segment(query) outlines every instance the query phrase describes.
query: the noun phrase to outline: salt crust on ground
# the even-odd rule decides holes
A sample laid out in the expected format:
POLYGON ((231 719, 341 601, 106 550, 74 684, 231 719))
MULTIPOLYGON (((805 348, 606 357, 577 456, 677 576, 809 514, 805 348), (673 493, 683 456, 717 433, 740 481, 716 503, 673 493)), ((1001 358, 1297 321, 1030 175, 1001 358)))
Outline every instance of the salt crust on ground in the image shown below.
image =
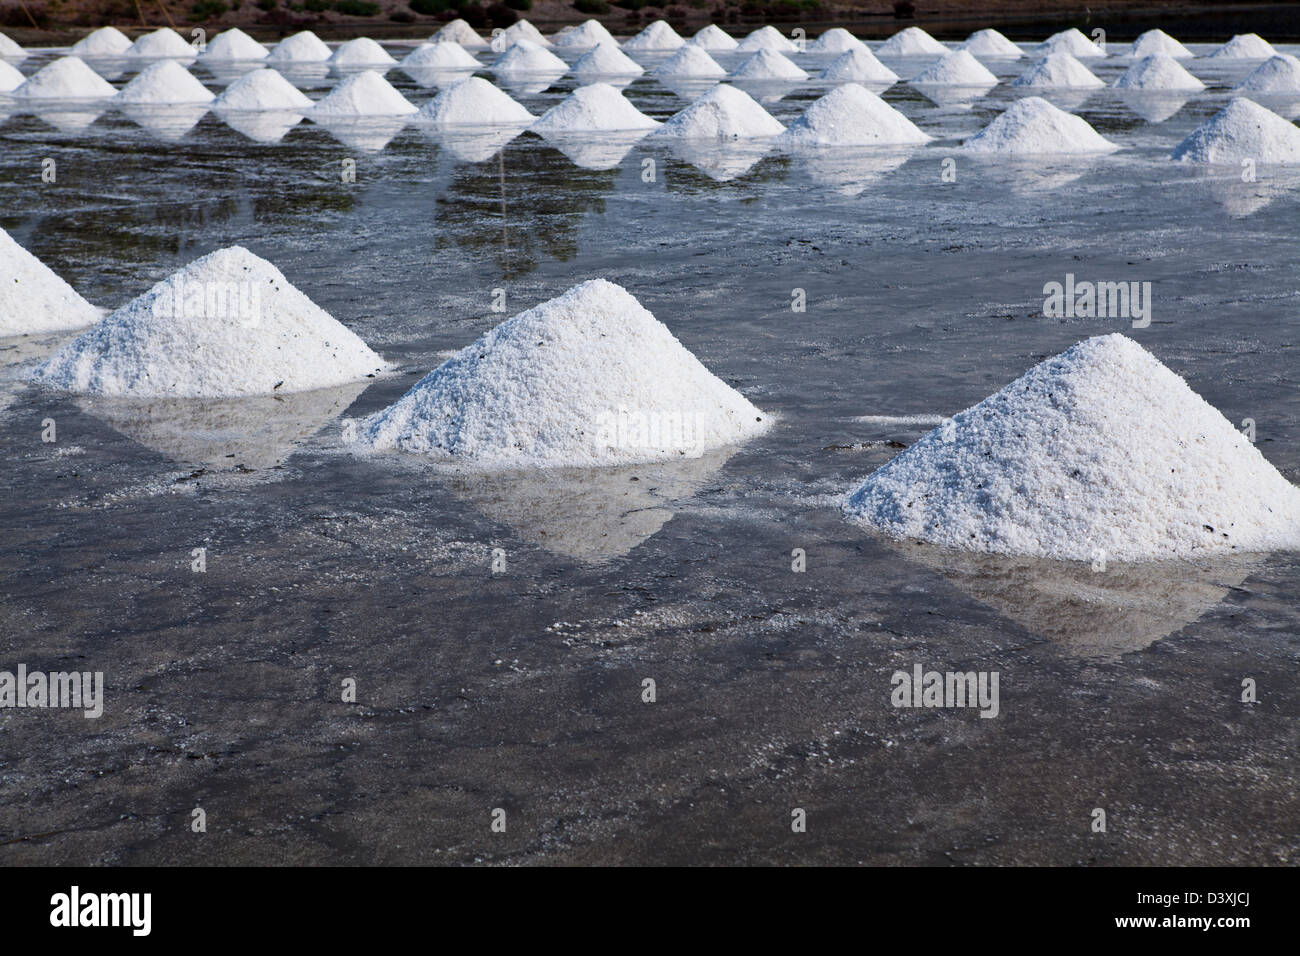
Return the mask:
POLYGON ((3 265, 0 275, 0 336, 35 334, 81 328, 98 321, 102 312, 82 297, 64 280, 0 228, 0 261, 3 265))
POLYGON ((982 130, 963 144, 962 149, 967 152, 1009 156, 1028 155, 1108 153, 1120 148, 1102 137, 1083 119, 1063 111, 1040 97, 1026 97, 1013 104, 982 130))
POLYGON ((508 319, 426 376, 392 406, 362 421, 357 443, 378 450, 400 450, 487 466, 588 467, 697 457, 707 449, 736 443, 767 430, 769 417, 706 369, 658 320, 621 286, 600 279, 581 283, 560 296, 508 319))
POLYGON ((722 67, 702 48, 688 44, 683 46, 669 58, 655 68, 652 72, 653 76, 670 77, 720 78, 726 76, 726 70, 722 67))
POLYGON ((651 129, 661 126, 659 122, 643 114, 614 87, 602 82, 578 88, 561 102, 544 113, 531 127, 534 132, 544 133, 602 132, 651 129))
POLYGON ((1226 164, 1235 166, 1247 159, 1259 164, 1300 165, 1300 128, 1286 119, 1244 97, 1231 99, 1227 106, 1199 126, 1173 150, 1171 157, 1178 161, 1208 164, 1226 164))
POLYGON ((175 60, 166 59, 150 65, 140 72, 117 93, 116 102, 131 105, 161 105, 198 104, 211 102, 215 97, 203 84, 175 60))
POLYGON ((644 73, 644 68, 622 52, 614 40, 603 40, 578 58, 573 67, 574 76, 637 76, 644 73))
POLYGON ((1024 53, 1017 45, 998 31, 990 28, 978 31, 972 34, 957 49, 963 49, 978 57, 992 58, 1015 59, 1023 57, 1024 53))
POLYGON ((658 20, 650 24, 634 36, 623 42, 622 50, 641 52, 674 50, 684 44, 684 40, 666 21, 658 20))
POLYGON ((753 81, 776 80, 800 80, 808 78, 808 74, 783 54, 771 49, 760 49, 744 60, 732 74, 733 79, 753 81))
POLYGON ((110 98, 117 94, 117 90, 76 56, 63 56, 47 64, 12 92, 15 97, 22 100, 85 100, 110 98))
POLYGON ((331 92, 312 107, 309 116, 313 118, 344 117, 392 116, 416 113, 418 108, 412 104, 381 75, 373 71, 364 71, 350 75, 336 86, 331 92))
POLYGON ((851 520, 899 538, 919 539, 951 548, 1072 560, 1096 560, 1098 550, 1114 561, 1186 558, 1231 550, 1259 551, 1300 547, 1300 494, 1227 419, 1190 389, 1186 382, 1131 339, 1115 334, 1091 338, 1034 367, 1018 380, 933 431, 865 480, 843 505, 851 520))
POLYGON ((651 137, 671 138, 691 140, 728 140, 772 136, 782 133, 785 128, 757 102, 745 92, 727 84, 720 84, 665 122, 661 128, 651 133, 651 137))
POLYGON ((820 75, 820 79, 840 82, 887 83, 896 83, 899 79, 898 75, 880 62, 870 50, 865 48, 848 50, 831 62, 820 75))
POLYGON ((1048 54, 1011 82, 1011 87, 1024 88, 1067 89, 1100 88, 1105 86, 1104 82, 1092 73, 1086 66, 1070 53, 1063 50, 1059 50, 1048 54))
POLYGON ((328 46, 311 31, 302 31, 285 38, 272 48, 268 55, 268 61, 279 63, 316 63, 328 61, 332 54, 328 46))
POLYGON ((997 77, 980 63, 970 51, 956 50, 945 55, 913 78, 910 83, 924 85, 970 86, 991 87, 998 83, 997 77))
POLYGON ((419 110, 419 120, 440 127, 481 126, 514 126, 531 124, 535 118, 529 111, 487 80, 479 77, 470 77, 448 86, 419 110))
POLYGON ((779 146, 880 146, 918 144, 929 141, 931 137, 919 129, 905 116, 874 93, 856 84, 845 84, 834 89, 811 104, 773 143, 779 146))
POLYGON ((243 74, 223 90, 213 103, 214 110, 245 111, 304 111, 313 107, 313 101, 277 72, 268 68, 259 68, 243 74))
POLYGON ((913 56, 923 56, 942 55, 948 53, 948 48, 918 27, 908 27, 888 39, 875 51, 878 56, 899 58, 913 56))
POLYGON ((1156 54, 1137 60, 1113 85, 1118 89, 1149 91, 1193 91, 1205 89, 1204 84, 1187 70, 1173 57, 1163 54, 1156 54))
POLYGON ((271 264, 239 246, 218 250, 193 262, 110 315, 60 350, 33 375, 34 380, 51 387, 74 392, 117 396, 231 397, 305 391, 356 381, 382 370, 386 363, 349 330, 302 294, 271 264), (239 306, 213 298, 233 291, 242 302, 239 306))

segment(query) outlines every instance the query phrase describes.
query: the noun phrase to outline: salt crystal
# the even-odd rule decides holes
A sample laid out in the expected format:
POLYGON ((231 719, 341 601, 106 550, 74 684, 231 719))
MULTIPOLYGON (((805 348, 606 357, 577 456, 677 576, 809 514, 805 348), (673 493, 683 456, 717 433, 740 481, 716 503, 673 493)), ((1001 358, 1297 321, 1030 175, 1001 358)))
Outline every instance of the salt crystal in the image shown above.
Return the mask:
POLYGON ((949 51, 946 47, 923 30, 917 27, 908 27, 894 35, 882 44, 876 51, 877 56, 900 58, 906 57, 942 55, 949 51))
POLYGON ((746 59, 732 74, 733 79, 752 81, 779 80, 800 80, 808 78, 808 74, 780 52, 770 49, 760 49, 746 59))
POLYGON ((1105 84, 1082 63, 1071 54, 1062 49, 1049 54, 1036 62, 1031 68, 1011 82, 1010 86, 1018 88, 1067 89, 1102 88, 1105 84))
POLYGON ((1287 54, 1280 54, 1266 61, 1249 74, 1238 87, 1238 91, 1271 94, 1289 94, 1300 93, 1300 58, 1287 54))
POLYGON ((311 31, 301 31, 283 39, 268 53, 268 61, 276 63, 319 63, 328 61, 332 55, 328 46, 311 31))
POLYGON ((984 87, 997 85, 998 78, 980 63, 971 53, 965 50, 957 50, 945 55, 913 78, 910 82, 916 85, 934 85, 984 87))
POLYGON ((644 68, 622 52, 615 41, 611 39, 602 41, 578 58, 573 67, 573 74, 578 77, 607 76, 638 76, 644 73, 644 68))
POLYGON ((70 54, 84 58, 105 57, 116 57, 124 55, 131 46, 131 39, 111 25, 96 30, 84 37, 69 50, 70 54))
POLYGON ((875 94, 859 85, 850 83, 837 87, 811 104, 774 142, 777 146, 880 146, 918 144, 929 141, 931 137, 919 129, 906 117, 875 94))
POLYGON ((268 51, 263 45, 238 28, 231 28, 219 34, 208 43, 199 57, 200 62, 250 61, 263 59, 268 56, 268 51))
POLYGON ((798 48, 792 41, 771 25, 765 25, 747 35, 737 46, 737 52, 750 52, 764 50, 770 50, 782 52, 796 52, 798 48))
POLYGON ((0 228, 0 336, 39 334, 85 327, 99 320, 102 312, 83 298, 65 281, 0 228))
POLYGON ((165 105, 210 103, 215 96, 180 64, 169 58, 150 65, 138 74, 117 93, 116 103, 131 105, 165 105))
POLYGON ((710 24, 697 32, 687 43, 710 52, 724 52, 736 50, 738 42, 729 34, 714 24, 710 24))
POLYGON ((626 51, 645 52, 665 51, 674 50, 683 45, 685 41, 669 24, 662 20, 658 20, 653 22, 633 37, 623 42, 622 49, 626 51))
POLYGON ((993 59, 1018 59, 1024 55, 1022 50, 1013 42, 998 31, 990 28, 978 31, 970 36, 958 48, 969 52, 978 57, 993 59))
POLYGON ((1208 55, 1212 58, 1237 59, 1256 59, 1265 60, 1277 54, 1274 48, 1256 33, 1241 35, 1236 35, 1208 55))
POLYGON ((313 101, 272 68, 258 68, 243 74, 226 87, 213 103, 213 110, 244 111, 303 111, 313 107, 313 101))
POLYGON ((534 116, 508 95, 483 78, 470 77, 448 87, 423 106, 419 113, 419 119, 436 127, 486 126, 515 126, 532 123, 534 116))
POLYGON ((367 37, 360 37, 348 41, 336 48, 328 61, 332 67, 352 69, 395 65, 397 61, 374 40, 367 37))
POLYGON ((1179 64, 1177 60, 1167 54, 1155 54, 1139 59, 1113 84, 1116 89, 1151 91, 1192 91, 1204 89, 1204 84, 1179 64))
POLYGON ((986 127, 963 144, 962 149, 967 152, 1013 156, 1025 155, 1107 153, 1120 148, 1102 137, 1083 119, 1065 112, 1040 97, 1026 97, 1013 104, 986 127))
POLYGON ((1293 123, 1246 98, 1238 97, 1231 100, 1228 105, 1198 127, 1173 150, 1171 157, 1177 161, 1238 166, 1245 159, 1254 163, 1291 165, 1300 164, 1300 130, 1293 123))
POLYGON ((335 87, 327 96, 315 103, 308 115, 312 118, 397 116, 416 113, 417 109, 379 73, 374 71, 363 71, 349 76, 335 87))
POLYGON ((105 99, 116 95, 116 89, 75 56, 65 56, 48 63, 12 92, 15 98, 26 101, 105 99))
POLYGON ((831 62, 821 74, 820 78, 826 81, 867 83, 875 85, 896 83, 899 76, 883 64, 865 46, 861 49, 853 49, 846 52, 831 62))
POLYGON ((654 69, 653 75, 659 77, 720 78, 726 76, 726 71, 702 47, 687 44, 654 69))
POLYGON ((1141 34, 1133 43, 1128 51, 1129 55, 1135 58, 1143 58, 1160 54, 1176 59, 1185 59, 1194 58, 1194 54, 1189 51, 1184 45, 1162 30, 1158 29, 1152 29, 1141 34))
POLYGON ((723 140, 775 136, 783 131, 784 127, 745 92, 729 85, 721 84, 672 117, 649 136, 670 139, 697 140, 723 140))
POLYGON ((578 88, 560 103, 545 112, 531 127, 535 133, 562 133, 635 130, 651 129, 660 126, 659 122, 644 115, 616 89, 608 84, 598 83, 578 88))

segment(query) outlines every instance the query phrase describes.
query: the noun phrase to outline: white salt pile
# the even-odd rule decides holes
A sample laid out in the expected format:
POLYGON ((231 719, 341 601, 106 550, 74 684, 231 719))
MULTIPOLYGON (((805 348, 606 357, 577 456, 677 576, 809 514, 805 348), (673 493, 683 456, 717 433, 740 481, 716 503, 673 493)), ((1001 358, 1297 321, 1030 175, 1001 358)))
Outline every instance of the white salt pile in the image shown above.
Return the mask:
POLYGON ((710 449, 740 442, 766 431, 769 417, 705 368, 662 324, 622 287, 604 280, 590 280, 501 324, 426 376, 393 406, 362 421, 357 443, 373 449, 413 452, 487 466, 590 467, 695 457, 710 449))
POLYGON ((843 505, 849 519, 897 538, 912 538, 951 548, 1072 560, 1095 560, 1098 550, 1109 561, 1169 559, 1230 551, 1260 551, 1300 547, 1300 491, 1288 483, 1245 436, 1174 373, 1132 340, 1116 334, 1091 338, 1038 365, 1016 381, 930 433, 865 480, 843 505))
POLYGON ((24 74, 6 61, 0 59, 0 93, 12 92, 26 82, 26 78, 24 74))
POLYGON ((725 52, 735 50, 739 43, 729 34, 716 25, 711 24, 699 30, 687 43, 710 52, 725 52))
POLYGON ((199 57, 200 62, 218 62, 259 60, 267 57, 268 52, 265 47, 243 31, 237 28, 231 28, 219 34, 208 43, 199 57))
POLYGON ((771 25, 766 25, 753 31, 740 41, 737 47, 737 52, 749 52, 765 50, 770 50, 782 52, 795 52, 799 49, 792 41, 771 25))
POLYGON ((140 72, 117 93, 116 102, 121 104, 145 106, 156 105, 200 104, 212 101, 215 96, 181 65, 173 60, 168 59, 152 64, 140 72))
POLYGON ((20 45, 4 34, 0 32, 0 59, 4 59, 16 61, 21 61, 27 57, 27 51, 20 45))
POLYGON ((503 31, 500 36, 505 47, 522 40, 526 40, 544 49, 550 49, 553 44, 534 26, 528 20, 519 20, 503 31))
POLYGON ((650 52, 675 50, 684 44, 683 38, 665 21, 658 20, 653 22, 637 34, 622 44, 622 49, 626 51, 643 52, 650 52))
POLYGON ((85 327, 99 320, 101 312, 83 298, 64 280, 0 228, 0 337, 45 333, 85 327))
POLYGON ((1017 59, 1025 55, 1018 46, 998 31, 990 28, 978 31, 970 36, 958 48, 971 53, 976 56, 992 59, 1017 59))
POLYGON ((782 132, 784 127, 745 92, 729 85, 721 84, 669 119, 661 128, 650 134, 654 137, 689 140, 730 140, 774 136, 782 132))
POLYGON ((1102 137, 1084 120, 1061 110, 1041 98, 1031 96, 1017 101, 977 134, 963 144, 962 149, 968 152, 1009 156, 1052 154, 1110 153, 1119 147, 1102 137))
POLYGON ((896 83, 900 77, 883 64, 865 47, 849 50, 830 63, 819 77, 826 81, 867 83, 876 85, 896 83))
POLYGON ((312 107, 313 101, 275 70, 266 68, 259 68, 243 74, 225 88, 212 104, 215 110, 258 112, 265 111, 304 111, 312 107))
POLYGON ((663 77, 722 78, 727 72, 701 47, 687 44, 653 70, 652 76, 663 77))
POLYGON ((573 74, 578 77, 607 76, 638 76, 644 72, 644 68, 622 52, 615 41, 611 39, 602 41, 578 58, 573 67, 573 74))
POLYGON ((76 56, 64 56, 53 61, 40 69, 13 92, 14 97, 24 101, 75 100, 105 99, 116 95, 117 90, 76 56))
POLYGON ((416 113, 418 109, 413 105, 381 75, 374 71, 363 71, 349 76, 335 87, 331 92, 312 107, 309 115, 312 119, 335 117, 399 116, 416 113))
POLYGON ((454 41, 444 41, 436 43, 423 43, 401 60, 401 67, 434 70, 476 70, 481 65, 475 57, 454 41))
POLYGON ((931 139, 900 112, 860 85, 850 83, 839 86, 817 100, 774 141, 775 145, 792 147, 815 146, 882 146, 920 144, 931 139))
POLYGON ((1070 53, 1061 50, 1049 54, 1036 62, 1031 68, 1011 82, 1010 86, 1020 88, 1073 89, 1099 88, 1105 86, 1104 82, 1092 73, 1088 68, 1070 53))
POLYGON ((277 63, 318 63, 328 61, 332 54, 328 46, 311 31, 301 31, 280 41, 268 54, 268 60, 277 63))
POLYGON ((997 77, 980 63, 971 53, 965 50, 956 50, 945 55, 913 78, 910 82, 917 85, 930 85, 988 87, 996 85, 998 81, 997 77))
POLYGON ((846 30, 838 27, 826 31, 820 35, 818 39, 807 47, 807 53, 818 56, 837 55, 856 49, 867 49, 866 45, 846 30))
POLYGON ((169 28, 161 28, 137 38, 125 54, 128 56, 142 58, 159 58, 192 59, 195 55, 195 49, 181 37, 176 31, 169 28))
POLYGON ((430 42, 436 43, 449 41, 456 43, 466 50, 479 50, 487 48, 489 44, 479 36, 467 21, 458 18, 451 21, 440 29, 430 38, 430 42))
POLYGON ((1300 129, 1284 118, 1248 99, 1239 97, 1231 100, 1226 107, 1198 127, 1173 150, 1171 157, 1176 160, 1195 163, 1237 165, 1245 158, 1258 164, 1300 165, 1300 129))
POLYGON ((662 124, 644 115, 616 89, 608 84, 597 83, 578 88, 559 104, 546 111, 531 127, 535 133, 563 133, 654 129, 662 124))
POLYGON ((733 79, 752 81, 779 80, 800 80, 808 78, 808 74, 780 52, 770 49, 760 49, 745 60, 732 74, 733 79))
POLYGON ((348 41, 337 47, 329 59, 330 65, 337 68, 362 68, 394 65, 397 61, 375 41, 367 37, 360 37, 348 41))
POLYGON ((1176 59, 1187 59, 1194 58, 1194 54, 1189 51, 1186 47, 1170 35, 1159 29, 1152 29, 1141 34, 1133 43, 1128 51, 1129 55, 1135 58, 1143 58, 1160 54, 1176 59))
POLYGON ((591 19, 556 36, 551 42, 556 48, 574 52, 591 50, 603 43, 609 43, 617 48, 617 42, 605 27, 598 20, 591 19))
POLYGON ((1300 58, 1286 54, 1280 54, 1271 58, 1251 72, 1238 87, 1237 91, 1274 94, 1291 94, 1300 93, 1300 58))
POLYGON ((492 65, 493 72, 500 74, 546 74, 563 75, 568 69, 567 64, 556 55, 528 40, 521 39, 513 43, 492 65))
POLYGON ((305 391, 353 382, 383 370, 386 363, 355 335, 287 281, 279 269, 240 246, 221 249, 196 260, 113 313, 59 351, 33 375, 33 379, 52 388, 111 396, 233 397, 305 391))
POLYGON ((70 50, 70 54, 83 58, 106 57, 116 57, 124 55, 131 46, 131 40, 116 27, 106 26, 94 31, 75 44, 70 50))
POLYGON ((947 54, 948 48, 918 27, 908 27, 888 39, 876 51, 877 56, 900 58, 916 56, 930 56, 947 54))
POLYGON ((1108 56, 1105 51, 1076 28, 1069 28, 1050 37, 1036 48, 1035 52, 1041 55, 1059 51, 1067 52, 1077 58, 1100 58, 1108 56))
POLYGON ((440 127, 483 126, 514 126, 532 123, 534 117, 525 108, 484 78, 471 77, 447 87, 419 110, 419 120, 440 127))
POLYGON ((1117 79, 1114 85, 1117 89, 1152 91, 1192 91, 1204 89, 1205 85, 1177 62, 1173 57, 1163 54, 1155 54, 1139 59, 1121 76, 1117 79))
POLYGON ((1236 35, 1224 44, 1208 55, 1213 58, 1242 59, 1258 59, 1265 60, 1277 54, 1274 48, 1256 33, 1241 35, 1236 35))

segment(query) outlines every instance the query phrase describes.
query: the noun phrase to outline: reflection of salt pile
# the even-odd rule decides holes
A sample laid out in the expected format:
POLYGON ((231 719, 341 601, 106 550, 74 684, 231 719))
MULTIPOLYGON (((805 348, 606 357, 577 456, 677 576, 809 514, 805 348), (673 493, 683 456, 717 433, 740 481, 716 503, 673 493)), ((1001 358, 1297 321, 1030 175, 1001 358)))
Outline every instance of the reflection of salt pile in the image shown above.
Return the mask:
POLYGON ((659 129, 649 135, 663 138, 725 140, 771 136, 781 133, 785 128, 745 92, 729 85, 719 85, 686 108, 673 116, 659 129))
POLYGON ((610 43, 617 49, 617 42, 609 32, 600 22, 590 19, 581 24, 556 36, 552 42, 556 48, 573 52, 590 50, 603 43, 610 43))
POLYGON ((535 133, 563 133, 609 131, 650 130, 662 124, 644 115, 616 89, 608 84, 598 83, 578 88, 563 101, 545 112, 531 127, 535 133))
POLYGON ((345 42, 335 49, 328 62, 335 69, 364 69, 386 67, 396 64, 397 60, 384 50, 381 45, 372 39, 365 37, 360 37, 345 42))
POLYGON ((573 67, 573 74, 580 78, 602 76, 638 76, 644 72, 644 68, 622 52, 618 47, 616 41, 610 40, 602 41, 578 58, 573 67))
POLYGON ((819 36, 817 40, 808 46, 806 52, 815 56, 839 55, 852 50, 867 49, 866 45, 859 40, 846 30, 838 27, 826 31, 819 36))
POLYGON ((90 33, 71 48, 69 54, 84 58, 107 57, 119 57, 125 54, 131 46, 131 40, 119 30, 110 26, 106 26, 90 33))
POLYGON ((280 41, 268 54, 268 61, 274 63, 322 63, 328 61, 332 54, 328 46, 311 31, 301 31, 280 41))
POLYGON ((1093 337, 1038 365, 1011 384, 932 432, 869 477, 847 501, 844 509, 854 521, 900 538, 913 538, 954 548, 1070 560, 1152 560, 1237 551, 1259 551, 1300 547, 1300 490, 1289 484, 1233 425, 1144 349, 1121 334, 1093 337))
POLYGON ((913 78, 910 82, 915 85, 934 85, 980 87, 991 87, 998 83, 997 77, 981 64, 969 51, 958 50, 945 55, 913 78))
POLYGON ((138 58, 171 58, 189 61, 195 58, 195 50, 176 31, 169 28, 161 28, 137 38, 125 55, 138 58))
POLYGON ((413 114, 418 110, 378 72, 366 71, 351 75, 337 85, 326 97, 315 103, 308 115, 315 121, 333 118, 395 116, 413 114))
POLYGON ((185 105, 210 103, 215 96, 181 65, 173 60, 162 60, 144 69, 117 93, 116 102, 121 105, 140 106, 185 105))
POLYGON ((228 86, 213 102, 213 109, 219 111, 303 111, 312 107, 314 102, 273 69, 261 68, 244 74, 228 86))
POLYGON ((1018 59, 1024 55, 1020 48, 997 30, 985 29, 974 33, 958 47, 976 56, 991 59, 1018 59))
POLYGON ((107 317, 65 347, 34 373, 34 380, 51 387, 76 392, 115 396, 225 397, 278 394, 323 388, 360 380, 381 370, 385 363, 355 335, 288 282, 276 267, 237 245, 214 252, 196 260, 107 317))
POLYGON ((72 287, 37 258, 12 239, 4 229, 0 230, 0 336, 26 335, 81 328, 98 321, 102 312, 78 294, 72 287))
POLYGON ((1065 112, 1038 97, 1028 97, 1013 104, 976 135, 965 142, 961 148, 969 152, 1008 155, 1075 154, 1110 152, 1120 148, 1101 136, 1083 119, 1065 112))
POLYGON ((232 28, 221 33, 208 43, 199 57, 201 63, 260 60, 269 56, 266 48, 240 29, 232 28))
POLYGON ((522 105, 484 79, 477 77, 470 77, 448 87, 421 108, 419 112, 419 120, 437 127, 486 126, 511 126, 531 124, 533 117, 522 105))
POLYGON ((794 43, 771 25, 766 25, 753 31, 740 41, 737 47, 737 52, 750 52, 764 50, 770 50, 782 52, 794 52, 798 49, 794 43))
POLYGON ((836 82, 854 82, 875 85, 892 84, 898 81, 899 76, 883 64, 865 47, 847 51, 829 64, 820 76, 821 79, 836 82))
POLYGON ((1076 28, 1071 28, 1053 35, 1037 47, 1034 52, 1040 55, 1044 55, 1055 52, 1066 52, 1077 58, 1102 58, 1108 56, 1105 51, 1076 28))
POLYGON ((457 18, 451 21, 441 28, 430 38, 430 42, 436 43, 449 41, 454 42, 468 50, 478 50, 485 49, 490 45, 483 40, 465 20, 457 18))
POLYGON ((1177 59, 1186 59, 1195 58, 1193 54, 1181 43, 1160 29, 1153 29, 1143 33, 1134 41, 1129 50, 1129 55, 1135 58, 1143 58, 1155 55, 1162 55, 1177 59))
POLYGON ((1271 58, 1251 72, 1238 87, 1237 91, 1272 94, 1300 94, 1300 58, 1287 54, 1282 54, 1271 58))
POLYGON ((677 77, 720 78, 726 76, 726 71, 703 49, 697 46, 685 45, 653 71, 655 77, 677 77))
POLYGON ((1246 159, 1259 164, 1300 165, 1300 128, 1269 110, 1247 99, 1239 97, 1231 100, 1225 108, 1203 123, 1176 147, 1170 156, 1174 159, 1185 162, 1235 165, 1246 159))
POLYGON ((773 142, 779 146, 864 146, 918 144, 929 141, 931 137, 919 129, 901 113, 883 101, 879 96, 856 84, 846 84, 837 87, 817 100, 773 142))
POLYGON ((28 56, 27 52, 20 45, 4 34, 0 32, 0 59, 4 59, 16 62, 20 62, 28 56))
POLYGON ((519 20, 503 31, 501 38, 504 48, 523 39, 544 49, 550 49, 553 45, 536 27, 526 20, 519 20))
POLYGON ((1106 85, 1074 56, 1064 50, 1049 54, 1035 63, 1031 68, 1011 82, 1012 87, 1022 88, 1065 89, 1099 88, 1106 85))
POLYGON ((0 93, 9 93, 16 89, 26 82, 26 78, 22 72, 4 60, 0 59, 0 93))
POLYGON ((725 52, 734 50, 738 47, 738 42, 718 26, 711 24, 699 30, 687 43, 710 52, 725 52))
POLYGON ((888 39, 875 51, 878 56, 897 58, 943 55, 949 51, 946 47, 923 30, 917 27, 908 27, 888 39))
POLYGON ((1191 91, 1204 89, 1204 84, 1184 68, 1172 57, 1162 54, 1157 54, 1138 59, 1113 85, 1118 89, 1148 91, 1191 91))
POLYGON ((684 44, 683 38, 665 21, 659 20, 653 22, 637 34, 622 44, 622 49, 626 51, 639 52, 650 52, 675 50, 684 44))
POLYGON ((1235 59, 1259 59, 1264 60, 1276 55, 1274 48, 1256 33, 1241 35, 1236 35, 1208 55, 1212 58, 1235 59))
POLYGON ((733 79, 752 82, 773 80, 794 81, 807 79, 808 74, 780 52, 770 49, 760 49, 747 58, 732 74, 733 79))
POLYGON ((83 101, 105 99, 116 95, 118 91, 76 56, 65 56, 57 59, 43 67, 12 92, 16 99, 28 103, 68 100, 83 101))
POLYGON ((493 466, 584 467, 697 457, 708 449, 733 444, 766 430, 768 417, 705 368, 674 336, 624 289, 604 280, 591 280, 506 321, 429 374, 393 406, 363 421, 359 443, 380 450, 399 450, 493 466))
POLYGON ((567 72, 568 66, 563 60, 529 40, 518 40, 507 49, 492 65, 493 72, 499 75, 520 74, 532 74, 560 76, 567 72))

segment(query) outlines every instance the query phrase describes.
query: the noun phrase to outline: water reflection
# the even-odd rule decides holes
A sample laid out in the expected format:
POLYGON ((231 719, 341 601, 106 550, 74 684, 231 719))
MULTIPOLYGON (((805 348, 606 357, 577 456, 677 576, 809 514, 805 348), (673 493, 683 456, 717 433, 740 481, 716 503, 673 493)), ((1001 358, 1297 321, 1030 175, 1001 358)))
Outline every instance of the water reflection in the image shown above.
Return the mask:
POLYGON ((1157 124, 1165 121, 1177 113, 1186 103, 1190 97, 1185 93, 1126 90, 1118 90, 1119 98, 1129 110, 1139 116, 1148 123, 1157 124))
POLYGON ((324 115, 312 118, 312 122, 326 131, 339 142, 348 148, 368 152, 381 152, 410 122, 411 116, 343 117, 328 117, 324 115))
POLYGON ((175 104, 154 106, 132 105, 124 105, 120 107, 122 113, 128 118, 157 139, 167 142, 174 142, 181 139, 196 126, 209 110, 209 105, 187 104, 175 104))
POLYGON ((843 147, 806 147, 793 152, 813 182, 848 196, 855 196, 890 172, 906 163, 916 149, 843 147))
POLYGON ((213 112, 228 126, 253 141, 266 144, 279 143, 303 118, 303 113, 294 111, 242 111, 217 109, 213 112))
POLYGON ((562 133, 548 132, 540 134, 549 144, 562 153, 574 164, 584 169, 603 170, 616 168, 637 143, 647 135, 647 130, 580 133, 562 133))

